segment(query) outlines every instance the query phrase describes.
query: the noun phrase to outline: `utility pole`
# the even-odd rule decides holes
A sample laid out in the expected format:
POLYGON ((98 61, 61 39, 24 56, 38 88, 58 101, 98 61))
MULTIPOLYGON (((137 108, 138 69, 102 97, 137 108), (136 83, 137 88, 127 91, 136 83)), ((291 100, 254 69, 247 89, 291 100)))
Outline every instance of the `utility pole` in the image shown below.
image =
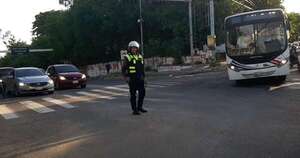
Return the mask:
POLYGON ((143 31, 143 24, 142 9, 142 0, 139 0, 139 8, 140 16, 138 20, 138 21, 140 24, 140 33, 141 47, 141 54, 144 55, 144 46, 143 31))
POLYGON ((193 35, 193 28, 192 13, 192 0, 190 0, 188 1, 189 5, 189 24, 190 38, 190 53, 192 57, 194 54, 193 35))
POLYGON ((210 18, 210 26, 211 36, 213 36, 214 38, 215 34, 215 22, 214 7, 214 0, 210 0, 209 2, 210 10, 210 16, 209 14, 210 18))

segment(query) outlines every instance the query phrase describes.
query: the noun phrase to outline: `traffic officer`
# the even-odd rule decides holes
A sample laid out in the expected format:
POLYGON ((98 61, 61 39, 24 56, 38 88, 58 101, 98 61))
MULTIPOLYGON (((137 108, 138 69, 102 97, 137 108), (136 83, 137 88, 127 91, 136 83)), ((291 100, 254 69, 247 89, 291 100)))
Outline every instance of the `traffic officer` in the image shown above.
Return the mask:
POLYGON ((143 103, 145 95, 145 81, 144 62, 143 57, 139 52, 139 47, 140 49, 139 43, 135 41, 131 41, 128 46, 128 52, 123 63, 122 69, 122 73, 126 81, 129 85, 130 93, 130 98, 131 106, 133 111, 133 115, 140 115, 140 112, 145 113, 148 111, 143 108, 143 103), (136 98, 136 93, 138 90, 138 102, 136 98))

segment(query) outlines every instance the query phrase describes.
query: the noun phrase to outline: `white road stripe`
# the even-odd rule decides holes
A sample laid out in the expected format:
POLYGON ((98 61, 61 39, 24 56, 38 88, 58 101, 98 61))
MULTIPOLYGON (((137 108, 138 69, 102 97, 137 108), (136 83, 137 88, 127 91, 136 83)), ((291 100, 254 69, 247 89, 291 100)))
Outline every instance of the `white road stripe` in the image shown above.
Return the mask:
POLYGON ((11 119, 15 119, 19 117, 18 115, 13 112, 13 110, 12 110, 5 105, 0 105, 0 116, 1 114, 4 118, 4 119, 8 120, 11 119))
POLYGON ((299 71, 298 69, 291 69, 290 72, 294 72, 299 71))
POLYGON ((148 83, 151 85, 156 85, 165 86, 169 86, 178 85, 178 83, 148 83))
POLYGON ((43 100, 51 103, 56 104, 67 109, 69 109, 76 108, 76 107, 62 100, 60 100, 52 98, 48 97, 50 98, 43 98, 43 100))
POLYGON ((124 85, 117 85, 114 87, 124 88, 128 88, 130 86, 126 84, 122 84, 124 85))
POLYGON ((24 102, 19 102, 28 108, 39 113, 46 113, 52 112, 56 111, 43 105, 36 102, 30 101, 22 101, 24 102))
POLYGON ((300 85, 300 82, 295 82, 293 83, 289 83, 283 84, 279 86, 276 86, 270 87, 269 91, 272 91, 287 87, 289 87, 295 85, 300 85))
POLYGON ((155 88, 163 88, 167 86, 162 85, 148 84, 147 83, 146 87, 155 88))
POLYGON ((90 98, 85 97, 81 96, 77 96, 67 95, 63 95, 64 97, 74 100, 78 101, 76 100, 83 101, 90 101, 90 98))
POLYGON ((111 95, 120 96, 128 96, 128 94, 114 92, 103 90, 98 89, 94 89, 90 91, 94 92, 103 93, 111 95))
POLYGON ((102 95, 92 93, 86 92, 77 92, 77 94, 83 95, 96 98, 103 99, 110 99, 108 100, 116 99, 114 97, 102 95))
POLYGON ((129 89, 127 88, 121 88, 110 86, 106 86, 108 87, 104 87, 107 89, 120 91, 129 92, 129 89))

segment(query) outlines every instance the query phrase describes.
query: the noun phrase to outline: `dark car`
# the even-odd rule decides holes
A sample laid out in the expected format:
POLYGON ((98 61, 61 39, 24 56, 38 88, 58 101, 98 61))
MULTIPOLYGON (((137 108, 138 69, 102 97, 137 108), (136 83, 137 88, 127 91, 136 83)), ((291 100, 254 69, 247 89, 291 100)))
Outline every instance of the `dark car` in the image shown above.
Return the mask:
POLYGON ((14 70, 14 68, 10 67, 2 67, 4 68, 0 68, 0 92, 2 95, 3 97, 5 94, 5 83, 7 79, 14 70))
POLYGON ((17 68, 12 71, 7 78, 5 82, 6 92, 12 94, 16 96, 23 94, 28 94, 46 92, 50 94, 54 93, 54 84, 53 80, 46 75, 41 69, 32 67, 28 67, 24 68, 17 68))
POLYGON ((49 66, 46 72, 49 76, 52 80, 53 79, 55 86, 56 89, 67 88, 75 88, 79 87, 82 88, 86 88, 87 80, 87 78, 85 74, 81 73, 77 67, 73 65, 69 64, 60 64, 58 65, 53 65, 49 66))

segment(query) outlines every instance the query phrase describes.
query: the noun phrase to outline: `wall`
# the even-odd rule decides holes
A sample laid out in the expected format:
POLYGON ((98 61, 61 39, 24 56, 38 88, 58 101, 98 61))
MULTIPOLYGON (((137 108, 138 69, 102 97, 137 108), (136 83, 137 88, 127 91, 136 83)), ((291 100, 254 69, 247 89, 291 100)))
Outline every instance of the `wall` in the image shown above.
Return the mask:
MULTIPOLYGON (((151 67, 151 69, 154 69, 160 71, 177 71, 183 69, 183 68, 184 67, 172 66, 176 60, 172 57, 154 57, 152 58, 146 58, 145 61, 145 67, 151 67)), ((121 69, 122 63, 119 61, 115 61, 113 62, 105 63, 101 63, 93 65, 90 65, 85 68, 84 67, 84 71, 89 77, 93 78, 96 77, 105 76, 106 74, 106 69, 105 64, 110 64, 112 68, 111 68, 110 72, 115 73, 121 73, 121 69)), ((212 56, 212 52, 204 52, 200 51, 195 54, 197 55, 192 57, 190 56, 182 57, 182 60, 184 64, 189 64, 200 63, 205 64, 207 63, 209 58, 212 56)))

